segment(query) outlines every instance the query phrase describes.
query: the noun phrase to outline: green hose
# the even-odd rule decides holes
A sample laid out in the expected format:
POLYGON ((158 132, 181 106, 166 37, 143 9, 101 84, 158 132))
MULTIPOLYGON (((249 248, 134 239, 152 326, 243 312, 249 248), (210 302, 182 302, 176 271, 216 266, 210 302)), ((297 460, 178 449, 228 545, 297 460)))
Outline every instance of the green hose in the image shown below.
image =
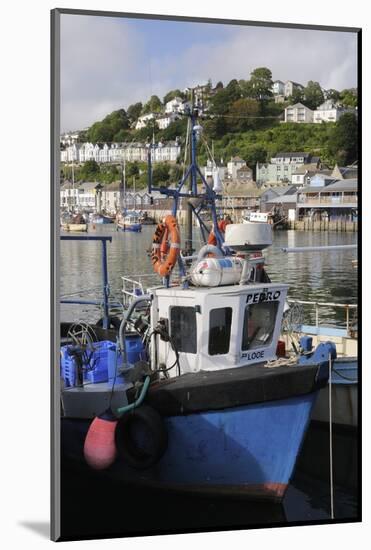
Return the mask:
POLYGON ((141 405, 143 401, 149 386, 150 382, 150 376, 147 376, 143 384, 139 398, 133 403, 127 405, 123 407, 118 408, 117 411, 118 414, 121 415, 141 405))

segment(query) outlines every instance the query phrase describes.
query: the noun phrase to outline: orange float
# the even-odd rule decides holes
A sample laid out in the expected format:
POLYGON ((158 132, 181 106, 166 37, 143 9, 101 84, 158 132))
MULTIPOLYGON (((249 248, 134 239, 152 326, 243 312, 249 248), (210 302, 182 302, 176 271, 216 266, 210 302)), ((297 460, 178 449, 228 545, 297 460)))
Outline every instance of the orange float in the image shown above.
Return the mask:
MULTIPOLYGON (((225 233, 225 229, 228 224, 232 223, 230 220, 226 219, 222 220, 221 219, 218 223, 218 227, 220 231, 224 234, 225 233)), ((217 245, 217 242, 216 237, 213 231, 211 231, 208 238, 208 244, 217 245)))
POLYGON ((164 218, 163 222, 158 225, 153 236, 151 258, 154 271, 162 277, 169 276, 175 265, 180 252, 180 235, 176 217, 169 215, 164 218), (168 244, 168 239, 170 239, 170 247, 168 244))

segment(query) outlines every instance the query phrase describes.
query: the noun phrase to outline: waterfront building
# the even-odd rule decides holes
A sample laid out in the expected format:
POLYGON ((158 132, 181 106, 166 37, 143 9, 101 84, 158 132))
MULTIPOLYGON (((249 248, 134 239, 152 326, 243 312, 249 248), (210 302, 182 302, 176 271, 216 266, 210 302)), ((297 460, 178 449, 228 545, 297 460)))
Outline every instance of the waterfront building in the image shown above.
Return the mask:
POLYGON ((247 166, 246 161, 245 161, 241 158, 237 156, 233 157, 231 157, 231 159, 227 164, 227 176, 229 179, 236 180, 237 178, 237 170, 238 170, 243 167, 247 166))
POLYGON ((287 200, 282 197, 290 196, 289 203, 296 202, 297 187, 293 185, 280 185, 282 186, 270 187, 268 189, 262 190, 260 197, 260 210, 263 212, 269 212, 274 204, 275 198, 278 204, 287 200))
POLYGON ((78 189, 77 206, 81 208, 92 209, 96 209, 100 210, 100 202, 102 185, 97 182, 84 182, 79 185, 78 189))
POLYGON ((358 214, 358 179, 333 180, 332 178, 319 178, 317 174, 311 180, 310 185, 298 191, 297 212, 299 217, 309 217, 314 220, 317 219, 326 219, 330 221, 335 221, 340 219, 344 221, 356 221, 358 214))
POLYGON ((285 108, 284 122, 286 123, 290 122, 297 123, 309 123, 313 122, 314 111, 310 109, 301 103, 297 103, 294 105, 292 105, 285 108))
POLYGON ((70 209, 74 207, 78 204, 78 189, 79 185, 75 184, 68 180, 65 180, 60 188, 60 207, 63 209, 70 209))
POLYGON ((260 209, 260 197, 262 192, 252 181, 247 183, 228 183, 223 186, 222 199, 218 203, 218 207, 222 208, 224 213, 230 214, 235 222, 237 222, 251 211, 256 211, 260 209))
MULTIPOLYGON (((133 142, 129 143, 114 143, 109 146, 106 144, 94 144, 90 143, 74 144, 64 149, 61 149, 61 162, 76 162, 83 163, 89 160, 94 160, 99 163, 118 163, 123 161, 132 162, 147 162, 148 156, 148 144, 140 142, 133 142)), ((152 150, 152 162, 176 162, 180 152, 180 144, 176 141, 170 141, 165 143, 159 142, 152 150)))
POLYGON ((253 172, 251 168, 246 165, 236 170, 236 177, 237 181, 243 183, 252 182, 253 180, 253 172))
POLYGON ((358 177, 358 167, 357 165, 353 165, 344 167, 340 167, 336 164, 333 170, 331 176, 337 179, 357 179, 358 177))
POLYGON ((306 164, 310 164, 316 167, 320 167, 320 161, 319 157, 313 156, 308 153, 302 152, 296 152, 290 153, 280 152, 271 158, 271 163, 257 163, 256 168, 256 181, 259 186, 267 185, 271 185, 276 182, 292 183, 292 176, 296 171, 299 168, 306 164))
POLYGON ((153 162, 176 162, 179 155, 180 155, 181 147, 179 141, 171 141, 164 143, 158 142, 157 146, 151 148, 152 155, 151 158, 153 162))
POLYGON ((296 186, 301 187, 310 183, 310 178, 319 173, 328 176, 332 176, 332 170, 328 169, 324 165, 315 163, 309 163, 298 167, 295 170, 292 174, 291 183, 296 186))

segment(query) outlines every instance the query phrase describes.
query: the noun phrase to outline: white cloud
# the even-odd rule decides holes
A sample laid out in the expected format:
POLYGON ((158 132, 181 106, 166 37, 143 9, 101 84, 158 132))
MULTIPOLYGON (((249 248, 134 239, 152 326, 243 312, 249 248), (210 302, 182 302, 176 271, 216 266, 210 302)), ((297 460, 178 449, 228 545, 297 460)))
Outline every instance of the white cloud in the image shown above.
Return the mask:
POLYGON ((145 46, 146 38, 135 31, 131 21, 104 17, 62 15, 61 49, 62 55, 61 100, 61 129, 77 129, 88 125, 115 109, 128 106, 134 102, 147 100, 152 93, 162 97, 169 90, 205 82, 210 76, 215 84, 219 79, 226 83, 233 78, 248 78, 251 71, 258 66, 268 66, 272 71, 274 79, 297 81, 305 85, 309 79, 318 81, 323 87, 341 89, 356 86, 357 54, 356 37, 354 33, 242 26, 228 27, 228 33, 223 26, 215 25, 214 39, 212 44, 204 39, 201 28, 198 40, 188 45, 186 33, 175 43, 169 43, 166 54, 157 59, 145 46))

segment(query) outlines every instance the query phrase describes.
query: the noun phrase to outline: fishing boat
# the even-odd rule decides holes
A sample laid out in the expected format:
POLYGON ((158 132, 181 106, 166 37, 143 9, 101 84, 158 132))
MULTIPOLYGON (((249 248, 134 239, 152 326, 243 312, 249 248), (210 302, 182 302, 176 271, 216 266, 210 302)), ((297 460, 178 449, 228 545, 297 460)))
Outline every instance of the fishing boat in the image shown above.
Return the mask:
POLYGON ((321 390, 312 414, 312 420, 325 426, 329 424, 329 395, 331 391, 332 413, 331 421, 334 429, 345 429, 356 430, 358 425, 358 352, 357 305, 332 302, 315 302, 288 299, 290 309, 283 325, 283 331, 280 337, 284 342, 288 353, 296 354, 300 338, 305 337, 302 342, 308 351, 322 342, 329 341, 334 343, 337 353, 337 357, 333 363, 331 382, 331 389, 329 384, 321 390), (335 321, 330 325, 321 323, 321 312, 325 311, 328 318, 329 311, 343 311, 345 320, 342 326, 336 326, 335 321), (307 311, 307 320, 305 316, 304 307, 307 311), (309 320, 314 317, 315 323, 309 320))
MULTIPOLYGON (((281 501, 290 482, 318 393, 327 383, 330 368, 337 355, 332 342, 321 342, 316 348, 291 358, 280 357, 279 338, 288 285, 271 282, 264 266, 263 250, 272 243, 272 227, 269 223, 227 224, 221 232, 215 209, 216 192, 203 177, 196 161, 197 140, 200 132, 197 109, 193 108, 187 113, 190 139, 190 166, 176 187, 155 189, 174 198, 173 211, 156 228, 152 240, 151 263, 162 284, 149 287, 144 294, 137 292, 123 315, 117 332, 109 339, 89 325, 68 328, 61 351, 62 405, 62 453, 69 458, 77 458, 97 470, 107 470, 107 474, 127 482, 165 489, 205 494, 232 495, 254 500, 281 501), (205 207, 210 209, 216 245, 206 243, 209 236, 204 222, 198 217, 204 244, 195 255, 192 249, 192 216, 205 207), (188 200, 188 220, 186 246, 183 251, 176 216, 180 197, 188 200), (203 181, 203 191, 197 185, 198 176, 203 181), (189 179, 189 189, 183 188, 189 179)), ((107 271, 103 268, 104 328, 109 330, 107 271)), ((149 149, 149 193, 153 190, 151 179, 151 153, 149 149)))
POLYGON ((100 213, 95 213, 97 214, 92 214, 90 218, 91 223, 98 224, 110 224, 114 223, 115 219, 114 216, 110 216, 100 213))
POLYGON ((135 211, 129 210, 122 214, 120 213, 116 218, 117 230, 135 232, 141 232, 142 228, 142 223, 141 223, 139 214, 135 211))
POLYGON ((80 213, 73 215, 69 215, 68 217, 64 216, 61 221, 61 227, 63 231, 70 232, 84 232, 88 231, 88 226, 83 215, 80 213))

